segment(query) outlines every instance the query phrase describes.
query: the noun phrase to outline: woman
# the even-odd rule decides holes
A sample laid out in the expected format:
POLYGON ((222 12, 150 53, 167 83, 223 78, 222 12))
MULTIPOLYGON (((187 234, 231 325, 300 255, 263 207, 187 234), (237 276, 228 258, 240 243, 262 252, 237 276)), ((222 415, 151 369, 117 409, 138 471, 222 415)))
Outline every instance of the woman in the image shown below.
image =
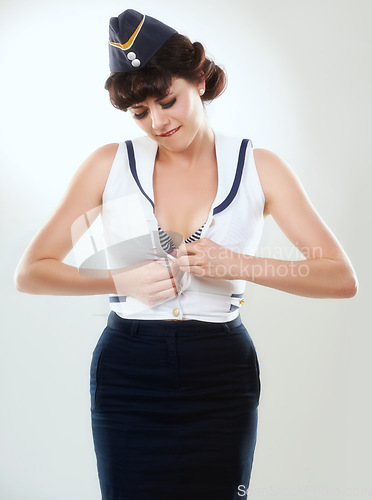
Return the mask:
POLYGON ((110 21, 110 76, 105 84, 114 106, 130 113, 145 135, 131 141, 106 145, 94 152, 76 172, 59 207, 30 244, 16 271, 16 287, 26 293, 71 295, 109 294, 111 314, 94 351, 91 366, 91 405, 92 427, 102 499, 204 499, 225 500, 241 498, 248 490, 255 446, 260 388, 259 366, 254 345, 239 316, 246 280, 302 296, 344 298, 357 294, 357 277, 344 251, 312 206, 295 174, 275 153, 262 149, 254 149, 248 138, 229 138, 210 129, 203 103, 214 99, 224 91, 226 81, 224 71, 206 58, 201 43, 194 43, 159 21, 129 9, 110 21), (84 221, 91 223, 99 214, 102 221, 109 272, 104 277, 62 263, 73 242, 84 230, 84 221), (307 260, 291 261, 253 257, 261 236, 264 217, 270 214, 307 260))

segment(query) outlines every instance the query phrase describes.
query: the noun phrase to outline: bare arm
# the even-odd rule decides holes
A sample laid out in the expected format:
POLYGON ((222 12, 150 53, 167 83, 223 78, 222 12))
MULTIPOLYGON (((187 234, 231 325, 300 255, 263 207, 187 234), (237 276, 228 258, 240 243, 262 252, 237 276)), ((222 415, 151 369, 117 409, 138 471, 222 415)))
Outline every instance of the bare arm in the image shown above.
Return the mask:
POLYGON ((358 289, 358 280, 350 261, 341 245, 317 212, 308 197, 300 181, 290 167, 278 156, 272 152, 264 149, 254 149, 254 155, 255 161, 265 196, 267 210, 287 237, 304 256, 306 260, 292 261, 241 255, 239 257, 240 278, 298 295, 319 298, 346 298, 354 296, 358 289))
POLYGON ((346 298, 354 296, 358 290, 358 281, 354 270, 345 252, 340 244, 314 208, 297 176, 282 159, 270 151, 262 149, 254 149, 254 157, 266 201, 264 215, 270 214, 291 242, 304 256, 306 260, 292 261, 251 256, 232 251, 226 252, 225 248, 206 238, 181 246, 178 255, 177 264, 181 270, 208 277, 230 279, 242 279, 297 295, 318 298, 346 298))
POLYGON ((157 304, 177 294, 177 285, 178 269, 168 268, 156 262, 146 262, 119 270, 95 270, 88 275, 80 273, 78 269, 62 262, 73 246, 101 212, 102 204, 102 196, 112 164, 118 148, 118 144, 110 144, 98 149, 88 157, 74 175, 60 203, 52 215, 30 243, 17 267, 15 275, 15 286, 20 292, 48 295, 92 295, 113 293, 132 296, 150 305, 157 304))
MULTIPOLYGON (((93 152, 82 164, 73 177, 61 201, 54 212, 33 239, 26 250, 17 267, 15 274, 15 285, 18 291, 35 294, 62 295, 86 295, 114 293, 113 281, 108 272, 104 278, 94 278, 81 275, 77 269, 62 262, 73 246, 71 231, 72 225, 87 212, 94 213, 95 217, 90 217, 91 223, 100 212, 103 191, 117 150, 118 144, 108 144, 93 152)), ((83 226, 80 233, 84 232, 83 226)))

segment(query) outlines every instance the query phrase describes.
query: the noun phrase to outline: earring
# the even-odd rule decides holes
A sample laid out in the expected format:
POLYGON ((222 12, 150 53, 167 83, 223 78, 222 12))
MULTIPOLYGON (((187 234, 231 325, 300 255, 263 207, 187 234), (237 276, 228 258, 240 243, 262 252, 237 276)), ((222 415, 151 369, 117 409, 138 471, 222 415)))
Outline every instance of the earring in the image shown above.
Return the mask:
POLYGON ((200 95, 203 95, 205 91, 202 87, 199 91, 200 95))

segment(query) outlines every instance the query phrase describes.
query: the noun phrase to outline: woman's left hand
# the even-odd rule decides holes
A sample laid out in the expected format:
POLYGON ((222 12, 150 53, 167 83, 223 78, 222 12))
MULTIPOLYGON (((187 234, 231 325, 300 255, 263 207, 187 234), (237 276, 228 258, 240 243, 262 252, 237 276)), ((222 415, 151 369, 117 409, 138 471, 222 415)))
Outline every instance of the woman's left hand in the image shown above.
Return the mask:
POLYGON ((239 254, 218 244, 207 238, 202 238, 194 242, 188 243, 182 243, 179 248, 177 254, 177 258, 175 262, 182 271, 187 271, 198 276, 222 279, 237 279, 237 271, 238 267, 237 262, 239 254))

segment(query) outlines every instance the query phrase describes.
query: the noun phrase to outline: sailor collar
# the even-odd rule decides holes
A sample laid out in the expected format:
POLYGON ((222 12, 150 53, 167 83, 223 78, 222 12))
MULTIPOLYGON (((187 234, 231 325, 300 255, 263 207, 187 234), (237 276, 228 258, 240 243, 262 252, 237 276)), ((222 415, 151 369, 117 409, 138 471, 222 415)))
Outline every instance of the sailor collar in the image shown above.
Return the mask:
MULTIPOLYGON (((213 131, 215 139, 215 146, 217 162, 218 176, 218 186, 216 195, 210 209, 210 216, 215 215, 228 207, 236 196, 241 181, 247 147, 250 139, 237 140, 236 138, 225 136, 219 132, 213 131)), ((156 142, 148 136, 144 136, 136 139, 125 141, 128 155, 130 169, 133 177, 139 189, 152 206, 153 213, 155 209, 153 185, 153 177, 156 155, 158 150, 158 146, 156 142)))

